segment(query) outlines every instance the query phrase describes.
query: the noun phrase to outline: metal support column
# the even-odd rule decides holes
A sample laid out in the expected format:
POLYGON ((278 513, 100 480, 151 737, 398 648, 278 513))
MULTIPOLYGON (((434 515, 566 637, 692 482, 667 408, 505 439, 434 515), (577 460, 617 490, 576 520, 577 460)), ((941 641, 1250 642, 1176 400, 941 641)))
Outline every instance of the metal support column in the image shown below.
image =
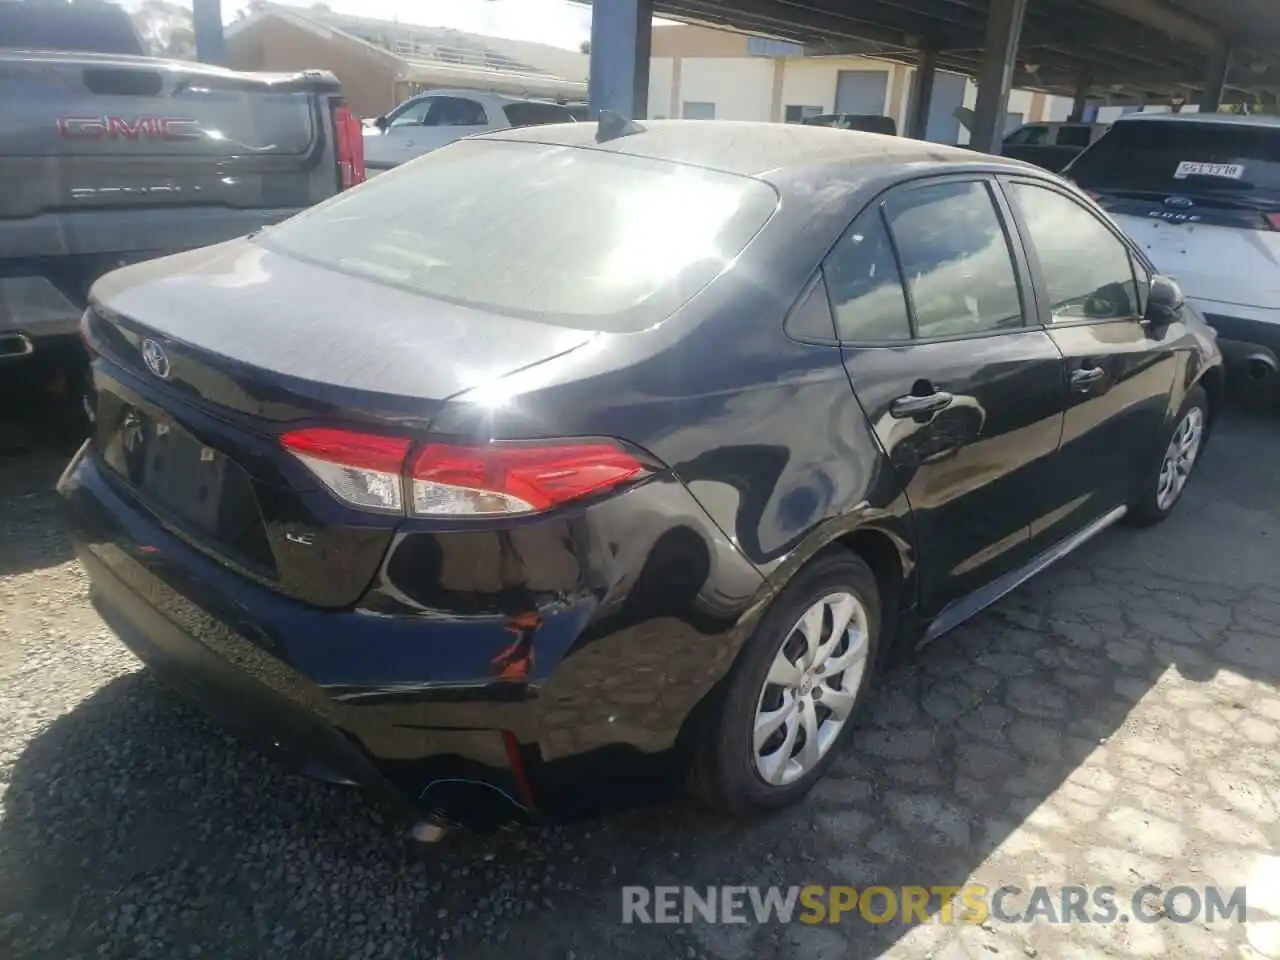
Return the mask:
POLYGON ((1027 0, 991 0, 988 16, 983 55, 978 76, 978 90, 970 141, 971 148, 984 152, 997 151, 1002 141, 1015 62, 1027 4, 1027 0))
POLYGON ((590 110, 593 116, 601 110, 610 110, 630 119, 644 119, 647 115, 652 22, 652 0, 593 0, 592 11, 589 81, 590 110))
POLYGON ((928 121, 936 71, 937 59, 939 51, 937 44, 930 44, 920 48, 920 54, 913 81, 907 115, 906 136, 922 140, 926 139, 928 121))
POLYGON ((1072 122, 1083 122, 1085 112, 1087 108, 1089 91, 1092 85, 1092 80, 1088 73, 1083 72, 1078 76, 1073 101, 1073 105, 1068 119, 1072 122))
POLYGON ((1201 112, 1216 112, 1220 107, 1230 63, 1231 51, 1225 46, 1210 52, 1206 63, 1199 108, 1201 112))
POLYGON ((198 61, 220 65, 225 63, 225 52, 221 5, 221 0, 193 0, 192 21, 198 61))

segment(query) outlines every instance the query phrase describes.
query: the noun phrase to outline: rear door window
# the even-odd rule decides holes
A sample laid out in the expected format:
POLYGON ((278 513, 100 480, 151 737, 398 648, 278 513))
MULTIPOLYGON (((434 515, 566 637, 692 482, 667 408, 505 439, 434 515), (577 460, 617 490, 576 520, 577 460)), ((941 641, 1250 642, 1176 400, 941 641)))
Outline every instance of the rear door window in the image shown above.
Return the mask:
POLYGON ((1280 197, 1280 126, 1266 126, 1247 123, 1203 122, 1180 120, 1120 121, 1072 164, 1070 174, 1080 186, 1101 190, 1199 196, 1238 195, 1273 198, 1280 197))
POLYGON ((1022 327, 1023 311, 1015 266, 1003 226, 986 183, 977 180, 933 184, 905 190, 888 198, 884 209, 906 281, 920 338, 961 336, 1022 327))

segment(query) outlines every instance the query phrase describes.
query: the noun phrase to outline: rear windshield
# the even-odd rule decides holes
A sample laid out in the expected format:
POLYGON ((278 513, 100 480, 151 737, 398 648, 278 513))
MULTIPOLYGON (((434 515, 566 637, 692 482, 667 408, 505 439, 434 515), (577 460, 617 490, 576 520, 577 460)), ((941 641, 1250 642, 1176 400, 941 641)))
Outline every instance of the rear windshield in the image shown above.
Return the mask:
POLYGON ((1169 193, 1280 193, 1280 128, 1180 121, 1120 121, 1071 165, 1069 175, 1083 188, 1169 193))
POLYGON ((145 51, 127 13, 120 8, 106 3, 80 3, 73 5, 48 2, 15 2, 11 0, 0 0, 0 48, 51 51, 55 50, 128 55, 144 55, 145 51))
POLYGON ((639 330, 660 321, 706 285, 738 255, 776 209, 776 193, 764 183, 744 177, 604 151, 522 142, 471 140, 444 147, 305 212, 264 233, 262 241, 267 247, 323 266, 468 306, 575 327, 612 332, 639 330))

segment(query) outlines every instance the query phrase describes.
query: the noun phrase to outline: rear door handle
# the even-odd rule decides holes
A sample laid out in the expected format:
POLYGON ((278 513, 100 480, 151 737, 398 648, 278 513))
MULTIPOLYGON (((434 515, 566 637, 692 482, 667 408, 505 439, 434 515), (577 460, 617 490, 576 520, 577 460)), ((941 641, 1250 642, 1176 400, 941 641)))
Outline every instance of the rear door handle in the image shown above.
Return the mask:
POLYGON ((1070 377, 1070 382, 1073 387, 1079 389, 1086 389, 1103 378, 1106 372, 1100 367, 1092 367, 1074 370, 1070 377))
POLYGON ((933 414, 946 408, 953 402, 953 396, 949 393, 939 391, 931 394, 920 396, 912 394, 900 397, 891 402, 890 409, 891 416, 897 419, 902 419, 933 414))

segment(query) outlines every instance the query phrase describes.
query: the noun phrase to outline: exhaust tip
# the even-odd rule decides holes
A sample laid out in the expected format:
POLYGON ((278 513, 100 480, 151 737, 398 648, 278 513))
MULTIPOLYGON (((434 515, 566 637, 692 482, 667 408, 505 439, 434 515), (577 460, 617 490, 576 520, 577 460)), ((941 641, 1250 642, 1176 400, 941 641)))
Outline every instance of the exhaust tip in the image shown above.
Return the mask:
POLYGON ((19 357, 29 355, 34 352, 34 344, 30 338, 24 334, 17 333, 0 334, 0 359, 19 357))
POLYGON ((411 830, 412 839, 420 843, 435 843, 443 839, 447 832, 446 828, 437 824, 425 821, 421 821, 414 824, 411 830))

